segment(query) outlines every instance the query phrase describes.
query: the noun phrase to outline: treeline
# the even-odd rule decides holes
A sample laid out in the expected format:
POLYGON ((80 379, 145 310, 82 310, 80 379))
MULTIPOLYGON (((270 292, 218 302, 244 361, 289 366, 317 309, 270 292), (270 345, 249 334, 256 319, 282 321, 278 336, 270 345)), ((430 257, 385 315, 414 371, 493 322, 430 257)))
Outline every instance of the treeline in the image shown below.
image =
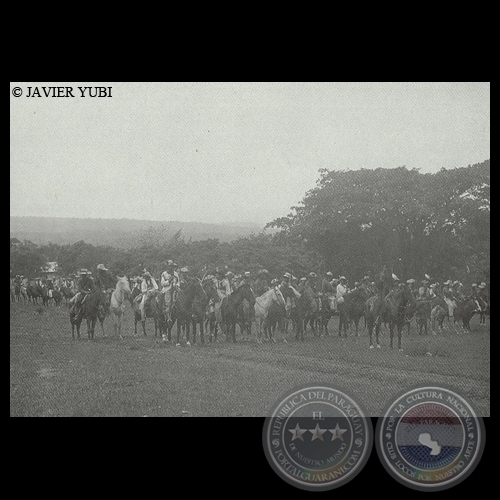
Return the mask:
POLYGON ((81 268, 95 269, 96 264, 103 263, 117 274, 138 275, 145 268, 156 274, 161 273, 168 258, 200 275, 205 267, 212 271, 217 265, 226 265, 235 272, 252 271, 265 267, 276 277, 287 271, 301 277, 312 270, 320 273, 330 270, 336 275, 344 274, 352 281, 377 272, 385 264, 401 278, 421 278, 428 273, 433 280, 458 279, 465 283, 489 280, 490 264, 490 160, 483 163, 461 168, 440 171, 434 174, 422 174, 418 170, 405 168, 345 171, 321 170, 316 187, 307 192, 303 200, 291 213, 268 224, 280 230, 273 234, 262 233, 228 242, 211 239, 187 242, 180 232, 169 238, 162 229, 150 228, 140 245, 127 249, 93 245, 80 241, 70 245, 49 244, 43 245, 10 239, 10 261, 11 275, 20 274, 35 277, 46 262, 55 260, 64 274, 72 273, 81 268))
POLYGON ((405 168, 346 171, 321 170, 317 186, 306 194, 300 205, 293 208, 289 215, 271 222, 268 226, 279 228, 288 241, 301 241, 321 254, 325 266, 335 272, 349 272, 351 276, 360 276, 388 265, 398 276, 422 279, 425 273, 438 280, 452 277, 467 282, 478 279, 488 279, 490 270, 490 159, 482 163, 454 169, 442 170, 434 174, 422 174, 418 170, 405 168))
POLYGON ((96 246, 80 241, 70 245, 49 244, 45 245, 36 245, 29 241, 11 239, 10 258, 11 275, 22 274, 26 276, 35 277, 40 275, 40 268, 50 261, 56 261, 62 273, 67 275, 83 268, 94 270, 97 264, 104 263, 114 274, 125 274, 131 276, 141 274, 144 268, 157 275, 164 270, 166 261, 171 259, 181 266, 186 266, 193 272, 202 277, 205 269, 214 270, 216 266, 224 265, 236 272, 250 271, 254 273, 261 268, 265 268, 277 276, 287 271, 302 275, 321 266, 321 257, 301 244, 294 242, 284 242, 272 235, 261 234, 239 239, 232 242, 221 242, 215 238, 202 241, 186 241, 179 233, 168 241, 159 241, 153 235, 140 246, 125 250, 107 246, 96 246))

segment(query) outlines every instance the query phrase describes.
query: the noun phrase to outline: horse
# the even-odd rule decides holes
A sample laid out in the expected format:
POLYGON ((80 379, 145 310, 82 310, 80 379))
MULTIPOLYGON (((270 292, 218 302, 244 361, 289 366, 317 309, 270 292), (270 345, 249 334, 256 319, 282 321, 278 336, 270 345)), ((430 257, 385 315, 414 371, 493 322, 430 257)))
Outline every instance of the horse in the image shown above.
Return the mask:
POLYGON ((375 276, 375 284, 377 293, 368 298, 365 303, 365 322, 368 330, 370 346, 370 350, 374 348, 372 336, 374 328, 375 330, 376 342, 377 348, 380 348, 379 338, 381 326, 386 319, 387 304, 386 297, 388 295, 393 284, 393 280, 392 275, 385 265, 380 274, 375 276))
POLYGON ((396 328, 398 337, 398 350, 402 352, 401 341, 403 326, 410 321, 415 311, 416 300, 413 294, 408 289, 406 285, 403 284, 386 297, 387 305, 386 312, 387 316, 386 318, 389 324, 390 336, 390 348, 393 349, 393 344, 394 328, 396 328))
POLYGON ((159 301, 161 293, 157 290, 148 290, 144 306, 144 318, 143 320, 140 308, 140 303, 142 299, 140 292, 132 299, 132 306, 134 314, 134 335, 137 335, 137 324, 140 322, 142 326, 143 335, 147 337, 146 328, 146 318, 154 318, 155 337, 159 335, 159 321, 161 313, 159 305, 159 301))
MULTIPOLYGON (((351 291, 347 293, 344 297, 345 301, 344 306, 345 313, 347 316, 347 323, 350 327, 351 322, 353 322, 355 326, 355 335, 359 337, 359 322, 365 311, 365 305, 367 298, 367 294, 363 290, 358 288, 351 291)), ((339 319, 339 337, 341 334, 341 323, 339 319)))
POLYGON ((417 300, 416 303, 415 310, 416 324, 419 336, 424 332, 426 336, 428 333, 428 321, 431 317, 432 311, 432 305, 430 300, 417 300))
POLYGON ((37 293, 36 286, 33 284, 28 284, 26 292, 27 292, 28 300, 30 300, 34 303, 36 303, 38 302, 39 294, 37 293))
POLYGON ((56 306, 60 306, 61 303, 63 298, 62 293, 57 290, 52 290, 52 299, 53 299, 56 306))
POLYGON ((474 315, 479 312, 476 301, 472 298, 467 298, 458 302, 457 306, 456 311, 457 318, 461 320, 464 331, 471 331, 470 321, 474 315))
POLYGON ((110 299, 109 311, 113 319, 115 337, 117 335, 122 339, 121 330, 122 319, 125 309, 125 300, 132 295, 127 277, 119 277, 115 289, 112 293, 110 299))
POLYGON ((237 323, 240 328, 240 333, 248 338, 251 334, 251 330, 252 322, 251 312, 252 306, 248 300, 244 299, 240 305, 238 309, 237 323))
POLYGON ((78 339, 80 339, 80 328, 82 320, 85 318, 87 322, 87 331, 89 340, 93 340, 95 335, 95 326, 98 319, 100 308, 101 310, 103 297, 100 289, 97 288, 87 294, 82 301, 79 311, 70 310, 70 320, 72 328, 72 338, 75 339, 75 326, 78 339))
POLYGON ((431 328, 434 336, 436 333, 436 326, 438 326, 441 332, 443 330, 444 322, 445 317, 446 318, 447 314, 446 310, 439 301, 434 300, 431 301, 431 328))
MULTIPOLYGON (((197 325, 199 324, 200 330, 200 340, 203 345, 204 343, 204 322, 206 309, 208 302, 208 297, 199 280, 196 277, 193 281, 194 292, 194 296, 191 307, 191 316, 193 335, 193 344, 197 343, 196 342, 197 325)), ((189 335, 189 328, 187 332, 189 335)))
POLYGON ((255 315, 257 335, 257 342, 261 342, 262 334, 262 328, 267 317, 272 303, 277 303, 284 307, 285 305, 285 300, 281 291, 277 287, 273 287, 262 295, 258 297, 254 298, 255 315))
POLYGON ((225 334, 227 339, 231 337, 234 343, 236 342, 236 337, 235 332, 239 306, 245 298, 251 305, 256 307, 256 319, 257 317, 257 301, 249 285, 247 284, 241 284, 239 287, 227 296, 222 299, 221 304, 221 323, 222 329, 225 334))
POLYGON ((66 305, 68 305, 71 298, 75 295, 73 291, 73 290, 66 286, 62 286, 60 290, 65 300, 66 305))
POLYGON ((216 316, 216 306, 220 308, 220 298, 214 285, 212 281, 207 281, 203 287, 207 298, 207 303, 205 317, 206 315, 205 324, 205 330, 209 329, 209 341, 212 342, 212 340, 217 341, 217 336, 218 324, 216 316))

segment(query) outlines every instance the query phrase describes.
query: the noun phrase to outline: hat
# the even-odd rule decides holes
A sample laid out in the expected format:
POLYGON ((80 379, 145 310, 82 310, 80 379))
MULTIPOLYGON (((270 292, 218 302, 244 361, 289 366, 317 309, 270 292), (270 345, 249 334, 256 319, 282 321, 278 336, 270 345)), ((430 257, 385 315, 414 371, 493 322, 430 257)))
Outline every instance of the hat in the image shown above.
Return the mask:
POLYGON ((471 284, 471 287, 477 287, 477 285, 478 284, 475 283, 471 284))
POLYGON ((487 286, 485 282, 481 282, 480 286, 486 287, 487 286))
POLYGON ((275 285, 279 283, 280 282, 276 279, 272 279, 274 280, 271 280, 271 285, 275 285))
POLYGON ((186 267, 184 267, 180 269, 180 272, 186 273, 189 272, 188 268, 186 267))
POLYGON ((233 276, 234 274, 233 272, 229 271, 227 271, 225 275, 227 277, 233 276))
POLYGON ((214 278, 214 276, 209 274, 210 275, 206 275, 204 279, 206 280, 210 280, 214 278))
POLYGON ((244 272, 244 276, 247 277, 251 277, 251 273, 249 271, 245 271, 247 272, 244 272))
POLYGON ((437 284, 432 284, 431 283, 430 288, 436 288, 437 286, 437 284))
POLYGON ((448 285, 452 283, 450 282, 452 281, 448 280, 444 282, 443 281, 443 285, 448 285))
POLYGON ((422 281, 423 284, 428 284, 429 282, 429 281, 425 279, 423 280, 422 281))
POLYGON ((149 273, 147 270, 144 270, 143 272, 143 276, 147 277, 151 277, 150 271, 149 273))
POLYGON ((167 266, 173 266, 176 264, 172 261, 174 260, 169 259, 168 261, 167 259, 167 266))
POLYGON ((481 289, 482 289, 486 288, 486 284, 482 283, 477 287, 481 289))
POLYGON ((299 280, 301 281, 305 281, 308 279, 305 277, 303 277, 299 280))
POLYGON ((456 279, 453 283, 453 285, 458 285, 459 283, 458 279, 457 281, 456 279))
POLYGON ((370 280, 369 276, 364 276, 363 280, 361 281, 369 281, 370 280))
POLYGON ((415 283, 415 279, 412 278, 407 280, 407 284, 410 284, 415 283))
POLYGON ((288 272, 286 272, 283 276, 285 278, 291 279, 289 278, 291 278, 291 274, 288 272))
POLYGON ((99 264, 97 267, 97 269, 101 270, 108 271, 108 270, 103 264, 99 264))
POLYGON ((294 276, 292 276, 292 281, 294 281, 295 279, 295 282, 298 278, 294 276))
POLYGON ((342 280, 347 280, 345 276, 340 276, 339 281, 342 280))
POLYGON ((312 272, 310 272, 309 275, 310 278, 313 278, 317 277, 316 273, 312 272))
POLYGON ((329 271, 327 272, 326 273, 327 276, 332 276, 333 278, 333 273, 331 271, 329 271))

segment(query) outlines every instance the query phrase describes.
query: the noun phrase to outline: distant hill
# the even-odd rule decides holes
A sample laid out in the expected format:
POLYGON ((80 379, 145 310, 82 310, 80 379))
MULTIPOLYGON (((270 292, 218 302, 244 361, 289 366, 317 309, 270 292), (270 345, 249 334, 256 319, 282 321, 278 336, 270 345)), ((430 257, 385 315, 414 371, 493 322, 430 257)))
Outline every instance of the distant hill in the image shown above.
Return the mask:
POLYGON ((147 237, 167 239, 173 237, 181 230, 181 236, 188 240, 205 240, 210 238, 222 241, 229 241, 255 233, 260 233, 262 227, 245 223, 240 226, 235 225, 213 224, 190 222, 168 221, 162 222, 154 221, 123 219, 93 219, 10 216, 10 237, 21 240, 29 240, 37 244, 45 244, 50 242, 60 244, 71 244, 77 241, 81 240, 94 245, 108 245, 121 248, 136 246, 147 237))

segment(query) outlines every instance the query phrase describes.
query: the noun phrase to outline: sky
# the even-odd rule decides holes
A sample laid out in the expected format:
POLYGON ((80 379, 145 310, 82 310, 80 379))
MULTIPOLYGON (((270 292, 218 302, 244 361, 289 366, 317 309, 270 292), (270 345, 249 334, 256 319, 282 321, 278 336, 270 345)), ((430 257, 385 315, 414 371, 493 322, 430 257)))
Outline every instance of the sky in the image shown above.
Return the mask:
POLYGON ((464 167, 490 158, 490 83, 90 83, 86 82, 36 83, 10 82, 10 214, 16 216, 111 218, 238 224, 254 223, 263 226, 273 219, 287 215, 315 185, 321 168, 336 170, 405 166, 431 173, 443 168, 464 167), (44 97, 41 87, 63 86, 72 88, 74 97, 44 97), (111 97, 82 97, 78 87, 112 87, 111 97), (38 86, 42 97, 27 97, 38 86), (22 96, 14 97, 16 86, 22 90, 22 96))

